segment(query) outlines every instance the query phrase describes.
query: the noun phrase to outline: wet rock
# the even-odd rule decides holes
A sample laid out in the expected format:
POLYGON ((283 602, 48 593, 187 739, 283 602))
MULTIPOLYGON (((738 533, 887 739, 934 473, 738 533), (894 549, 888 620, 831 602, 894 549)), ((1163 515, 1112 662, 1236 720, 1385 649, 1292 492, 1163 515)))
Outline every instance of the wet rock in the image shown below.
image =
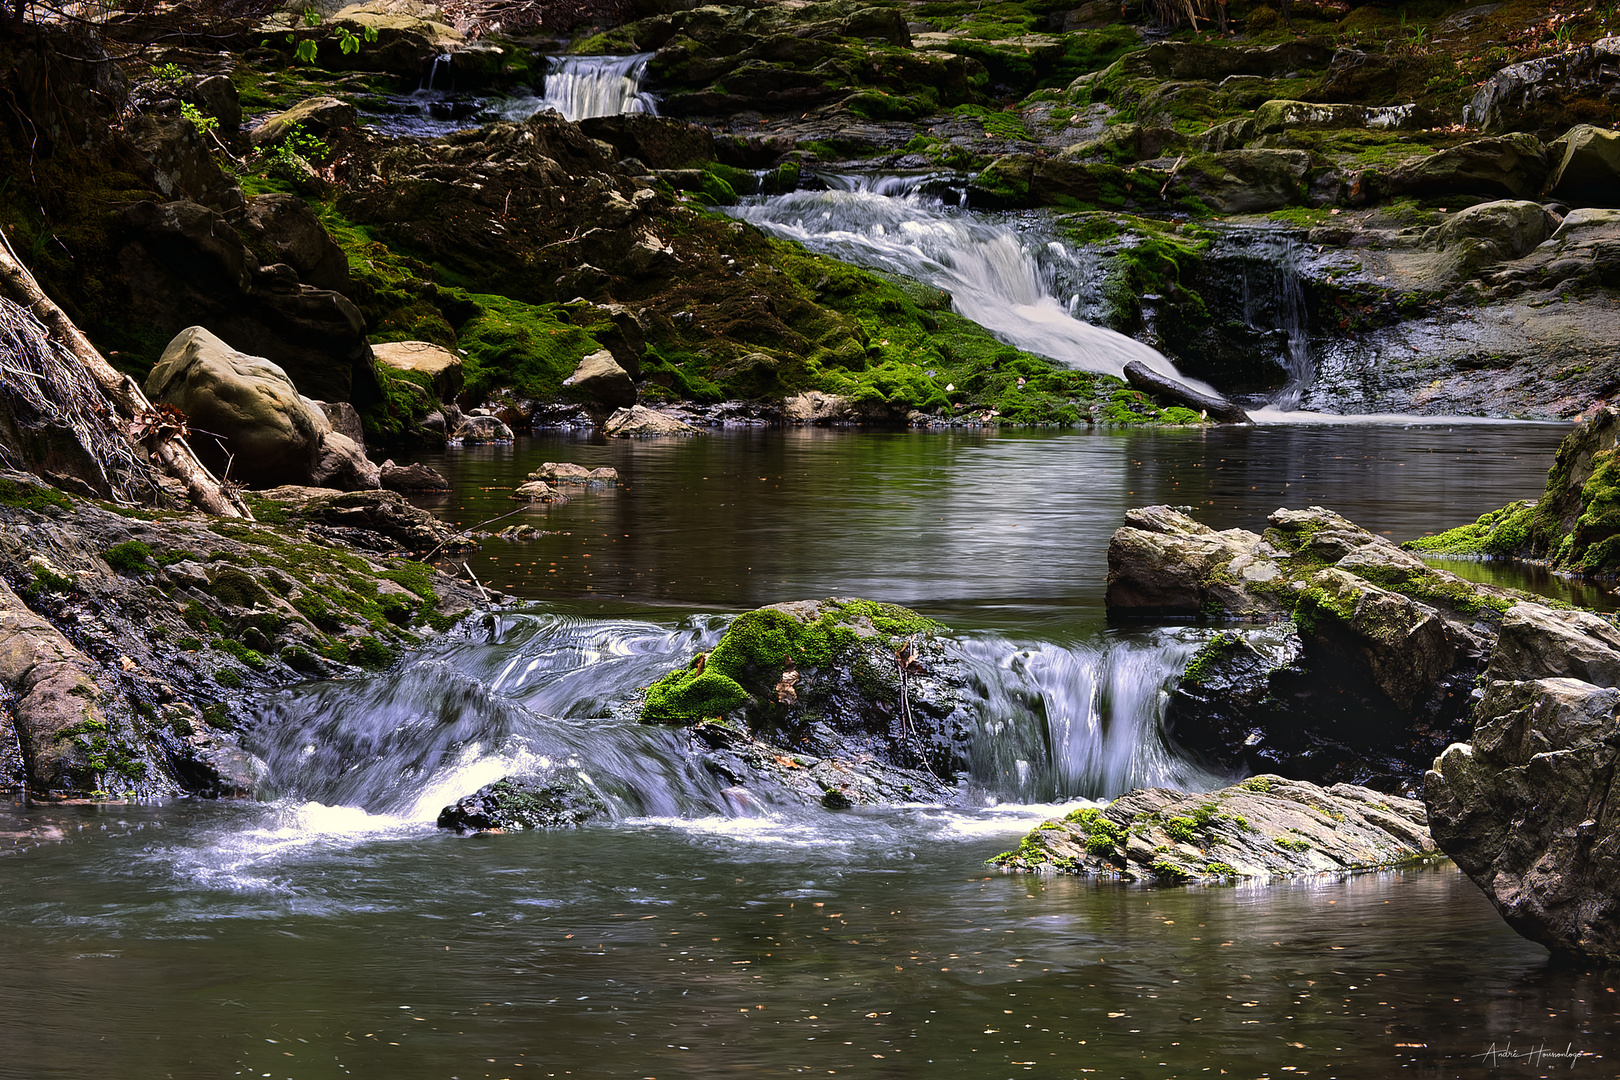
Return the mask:
POLYGON ((408 77, 419 77, 438 57, 462 50, 466 37, 448 24, 442 11, 435 5, 423 3, 401 3, 396 0, 369 0, 342 7, 329 21, 362 37, 369 31, 376 39, 366 42, 359 52, 351 55, 342 54, 335 42, 323 42, 319 60, 329 69, 353 69, 388 72, 408 77))
POLYGON ((1469 141, 1401 165, 1390 173, 1387 183, 1391 195, 1411 194, 1416 195, 1469 194, 1505 196, 1517 199, 1533 199, 1542 189, 1549 168, 1545 148, 1534 136, 1521 133, 1469 141))
POLYGON ((578 779, 506 778, 488 785, 444 808, 437 819, 439 828, 454 829, 464 834, 575 826, 607 817, 610 811, 601 796, 578 779))
POLYGON ((1547 183, 1547 192, 1573 206, 1620 207, 1620 133, 1584 124, 1575 127, 1549 146, 1549 157, 1553 164, 1547 183))
POLYGON ((363 448, 365 439, 363 423, 358 413, 351 404, 344 402, 327 402, 311 400, 312 404, 319 408, 329 423, 333 431, 349 438, 358 446, 363 448))
POLYGON ((227 75, 206 75, 191 82, 183 92, 184 99, 194 104, 206 115, 217 118, 221 131, 227 134, 235 134, 240 128, 242 113, 239 93, 233 81, 227 75))
POLYGON ((515 436, 510 427, 497 417, 488 415, 468 415, 450 437, 465 444, 471 444, 514 441, 515 436))
POLYGON ((383 488, 404 493, 419 493, 450 491, 449 481, 437 470, 417 462, 406 466, 398 466, 388 460, 379 469, 379 482, 383 488))
POLYGON ((690 435, 699 433, 699 429, 676 417, 639 405, 617 410, 601 427, 605 436, 617 438, 644 437, 672 435, 690 435))
POLYGON ((1583 612, 1560 612, 1526 602, 1511 609, 1485 677, 1471 741, 1449 746, 1426 776, 1426 797, 1436 840, 1488 896, 1512 928, 1555 952, 1610 962, 1620 961, 1620 814, 1609 797, 1620 750, 1620 634, 1609 621, 1583 612))
POLYGON ((571 376, 564 380, 562 385, 584 394, 609 407, 620 408, 634 405, 637 395, 635 385, 629 373, 617 363, 610 351, 603 349, 589 354, 582 358, 571 376))
POLYGON ((873 760, 901 768, 923 769, 945 778, 966 767, 966 754, 973 723, 965 701, 966 672, 935 635, 942 627, 901 607, 858 600, 830 599, 777 604, 738 616, 715 649, 649 687, 641 714, 642 722, 686 725, 723 716, 750 734, 793 752, 852 761, 873 760))
POLYGON ((725 794, 746 807, 761 801, 771 804, 819 804, 830 809, 923 802, 950 804, 960 797, 952 785, 924 768, 895 766, 864 752, 850 758, 816 756, 802 747, 791 749, 762 740, 731 724, 706 720, 688 729, 689 746, 704 768, 730 786, 725 794))
POLYGON ((1116 68, 1127 72, 1149 74, 1163 80, 1199 80, 1216 82, 1231 76, 1251 76, 1273 77, 1297 70, 1325 67, 1333 56, 1333 50, 1320 42, 1300 40, 1267 47, 1230 46, 1205 42, 1159 42, 1126 56, 1116 63, 1116 68))
POLYGON ((1548 137, 1586 119, 1592 102, 1614 102, 1620 95, 1620 37, 1610 37, 1560 53, 1510 65, 1489 76, 1475 93, 1465 113, 1465 119, 1489 132, 1528 131, 1548 137))
POLYGON ((1215 792, 1191 794, 1162 788, 1132 790, 1101 809, 1082 809, 1038 827, 1017 848, 990 861, 1010 869, 1052 871, 1163 885, 1362 871, 1398 865, 1435 852, 1423 803, 1341 783, 1327 788, 1274 775, 1260 775, 1215 792))
POLYGON ((1217 635, 1189 665, 1185 690, 1172 695, 1165 725, 1214 767, 1237 770, 1258 766, 1316 781, 1346 780, 1411 791, 1431 756, 1465 731, 1468 697, 1504 613, 1521 595, 1468 582, 1431 567, 1387 541, 1322 508, 1274 513, 1264 536, 1241 530, 1214 531, 1168 507, 1131 510, 1110 545, 1107 601, 1111 617, 1135 613, 1202 615, 1206 618, 1292 620, 1279 641, 1235 643, 1230 634, 1217 635))
POLYGON ((618 482, 618 471, 612 467, 587 468, 578 464, 551 462, 547 461, 529 475, 530 480, 543 480, 558 484, 591 485, 610 485, 618 482))
POLYGON ((542 480, 531 480, 517 487, 511 498, 531 502, 548 501, 567 501, 553 488, 542 480))

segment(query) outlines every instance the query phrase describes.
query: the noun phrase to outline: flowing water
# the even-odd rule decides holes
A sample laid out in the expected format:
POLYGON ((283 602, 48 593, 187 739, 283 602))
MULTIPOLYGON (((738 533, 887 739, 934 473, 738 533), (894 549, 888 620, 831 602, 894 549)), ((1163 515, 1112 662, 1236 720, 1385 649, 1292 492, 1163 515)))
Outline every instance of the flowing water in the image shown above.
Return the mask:
POLYGON ((498 113, 503 120, 520 121, 546 109, 553 109, 570 121, 629 113, 656 113, 656 98, 640 89, 646 67, 653 54, 645 53, 625 56, 563 56, 551 58, 551 65, 546 77, 543 95, 512 99, 501 106, 498 113))
POLYGON ((954 309, 1014 346, 1074 368, 1119 376, 1127 362, 1139 361, 1162 374, 1212 394, 1212 389, 1179 373, 1170 361, 1154 349, 1122 334, 1082 321, 1054 291, 1059 264, 1071 260, 1071 250, 1056 240, 1033 241, 1008 222, 947 206, 942 199, 918 187, 919 179, 828 176, 829 190, 791 192, 732 209, 733 215, 818 251, 867 267, 914 278, 950 293, 954 309))
POLYGON ((547 437, 433 457, 456 487, 435 510, 468 526, 514 509, 506 493, 544 459, 617 466, 623 485, 509 516, 544 533, 523 543, 491 538, 470 565, 483 581, 531 599, 376 676, 293 688, 267 699, 255 747, 268 770, 264 803, 0 807, 0 1077, 715 1077, 1314 1076, 1614 1074, 1614 978, 1556 965, 1505 927, 1473 885, 1446 863, 1351 878, 1164 891, 988 872, 982 862, 1042 819, 1136 783, 1198 781, 1156 729, 1161 692, 1205 629, 1194 627, 1107 628, 1100 605, 1107 538, 1129 505, 1186 504, 1211 525, 1257 527, 1275 506, 1323 503, 1399 540, 1538 492, 1563 429, 1553 425, 1272 427, 1195 432, 846 435, 747 431, 645 443, 547 437), (984 690, 965 805, 840 812, 776 805, 721 786, 667 732, 627 723, 612 707, 631 690, 713 642, 730 610, 829 593, 907 602, 958 628, 952 644, 984 690), (575 830, 460 838, 432 827, 440 806, 515 767, 576 778, 603 794, 612 820, 575 830), (1582 1058, 1509 1057, 1540 1048, 1582 1058))

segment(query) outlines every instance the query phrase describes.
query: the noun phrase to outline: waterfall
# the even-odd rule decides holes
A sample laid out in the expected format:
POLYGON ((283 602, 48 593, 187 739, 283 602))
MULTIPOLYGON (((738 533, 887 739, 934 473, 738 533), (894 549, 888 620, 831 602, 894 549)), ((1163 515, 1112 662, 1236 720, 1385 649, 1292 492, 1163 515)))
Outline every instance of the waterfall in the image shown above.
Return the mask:
POLYGON ((546 109, 553 109, 570 121, 629 113, 657 114, 656 103, 652 95, 641 90, 641 83, 652 52, 625 56, 564 56, 551 58, 543 96, 514 99, 501 109, 502 119, 519 121, 546 109))
POLYGON ((1300 271, 1302 247, 1297 237, 1269 230, 1258 230, 1243 235, 1248 250, 1254 254, 1242 261, 1244 317, 1249 326, 1259 330, 1275 329, 1284 332, 1286 381, 1283 388, 1267 406, 1273 411, 1290 411, 1297 408, 1315 373, 1309 354, 1308 316, 1300 271))
POLYGON ((453 62, 453 57, 447 53, 435 57, 424 85, 419 86, 419 90, 430 94, 434 92, 437 75, 442 64, 448 70, 453 62))
POLYGON ((1065 246, 1055 241, 1031 245, 1012 227, 963 210, 952 209, 913 179, 827 177, 832 190, 795 192, 731 209, 732 215, 820 252, 869 268, 914 278, 950 293, 954 310, 1009 344, 1072 368, 1120 376, 1126 363, 1136 360, 1165 376, 1213 395, 1213 388, 1182 375, 1166 357, 1144 343, 1076 318, 1054 291, 1058 267, 1073 263, 1065 246))
MULTIPOLYGON (((540 776, 591 787, 618 817, 721 817, 758 812, 760 802, 723 784, 689 751, 684 733, 638 723, 618 706, 671 668, 716 645, 726 620, 700 617, 673 629, 642 621, 509 613, 496 619, 487 639, 440 642, 386 675, 293 687, 270 701, 256 726, 256 751, 268 771, 260 794, 329 806, 349 806, 407 821, 430 821, 444 805, 506 775, 540 776)), ((1069 647, 974 635, 948 645, 968 671, 977 733, 972 754, 971 787, 991 802, 1040 802, 1113 796, 1142 785, 1195 786, 1209 778, 1167 744, 1160 725, 1164 700, 1203 632, 1180 629, 1069 647)))

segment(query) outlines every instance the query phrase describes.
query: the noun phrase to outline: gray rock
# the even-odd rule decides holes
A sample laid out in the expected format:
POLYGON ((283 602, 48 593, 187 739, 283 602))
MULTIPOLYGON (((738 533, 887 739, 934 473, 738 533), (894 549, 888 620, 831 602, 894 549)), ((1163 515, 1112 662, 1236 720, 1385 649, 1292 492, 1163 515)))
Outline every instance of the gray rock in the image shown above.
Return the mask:
POLYGON ((438 827, 456 830, 464 834, 575 826, 609 816, 609 810, 602 797, 578 778, 534 777, 508 777, 490 784, 444 808, 437 819, 438 827))
POLYGON ((1515 134, 1473 140, 1400 165, 1388 176, 1388 189, 1391 194, 1439 195, 1456 193, 1506 196, 1517 199, 1529 199, 1539 195, 1548 172, 1547 155, 1540 141, 1530 134, 1515 134))
POLYGON ((620 438, 699 434, 699 429, 677 418, 640 405, 617 410, 603 425, 602 432, 609 437, 620 438))
POLYGON ((1413 104, 1378 107, 1349 104, 1322 104, 1282 99, 1275 99, 1261 104, 1255 111, 1253 122, 1255 135, 1275 134, 1293 130, 1315 130, 1357 128, 1389 130, 1414 130, 1427 126, 1431 119, 1428 111, 1413 104))
POLYGON ((380 466, 379 479, 382 488, 402 492, 437 492, 450 490, 450 484, 444 476, 432 467, 417 463, 406 466, 396 466, 391 460, 380 466))
POLYGON ((561 384, 611 407, 620 408, 634 405, 637 397, 634 383, 629 373, 617 363, 610 351, 603 349, 589 354, 582 358, 571 376, 561 384))
POLYGON ((197 437, 191 440, 200 457, 221 475, 259 485, 312 482, 323 437, 331 426, 298 392, 284 371, 265 359, 240 353, 200 326, 177 334, 145 381, 145 392, 151 400, 176 406, 185 413, 195 431, 213 433, 219 440, 197 437))
POLYGON ((239 93, 233 81, 226 75, 210 75, 198 79, 184 91, 183 98, 194 104, 205 114, 216 118, 222 131, 228 134, 234 134, 239 130, 242 116, 239 93))
POLYGON ((1517 259, 1544 242, 1552 234, 1553 224, 1547 212, 1539 203, 1521 200, 1498 200, 1469 207, 1453 215, 1425 236, 1425 242, 1442 251, 1468 240, 1484 241, 1489 247, 1490 261, 1517 259))
POLYGON ((1192 189, 1220 213, 1246 213, 1266 211, 1302 204, 1307 200, 1312 172, 1317 166, 1307 151, 1282 149, 1238 149, 1211 154, 1210 167, 1205 170, 1185 170, 1178 174, 1192 189))
POLYGON ((1598 617, 1523 604, 1512 611, 1513 629, 1503 635, 1487 669, 1484 694, 1477 707, 1472 741, 1449 746, 1426 776, 1426 799, 1436 840, 1489 897, 1512 928, 1555 952, 1612 962, 1620 958, 1620 810, 1609 797, 1616 767, 1620 765, 1620 695, 1615 690, 1620 632, 1598 617), (1591 679, 1537 674, 1549 669, 1580 672, 1591 679))
POLYGON ((1489 132, 1529 131, 1548 136, 1584 119, 1582 105, 1594 99, 1611 99, 1620 85, 1620 37, 1610 37, 1557 54, 1510 65, 1489 76, 1476 92, 1465 112, 1465 120, 1489 132))
POLYGON ((1548 146, 1553 166, 1547 182, 1548 193, 1573 206, 1620 207, 1620 133, 1582 123, 1548 146))
POLYGON ((1327 788, 1274 775, 1261 775, 1215 792, 1191 794, 1162 788, 1132 790, 1102 809, 1084 809, 1032 830, 1017 849, 991 861, 1013 870, 1046 870, 1163 885, 1367 870, 1397 865, 1434 852, 1424 806, 1420 802, 1341 783, 1327 788))

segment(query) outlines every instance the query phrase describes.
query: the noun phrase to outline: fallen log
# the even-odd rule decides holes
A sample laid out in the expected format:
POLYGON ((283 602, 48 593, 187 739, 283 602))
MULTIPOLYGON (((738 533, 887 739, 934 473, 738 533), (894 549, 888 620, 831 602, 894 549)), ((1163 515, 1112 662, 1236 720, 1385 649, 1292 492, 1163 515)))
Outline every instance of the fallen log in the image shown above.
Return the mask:
POLYGON ((1221 423, 1245 424, 1253 422, 1242 408, 1222 397, 1202 393, 1157 373, 1138 360, 1125 364, 1123 375, 1128 384, 1137 389, 1173 403, 1200 412, 1221 423))

